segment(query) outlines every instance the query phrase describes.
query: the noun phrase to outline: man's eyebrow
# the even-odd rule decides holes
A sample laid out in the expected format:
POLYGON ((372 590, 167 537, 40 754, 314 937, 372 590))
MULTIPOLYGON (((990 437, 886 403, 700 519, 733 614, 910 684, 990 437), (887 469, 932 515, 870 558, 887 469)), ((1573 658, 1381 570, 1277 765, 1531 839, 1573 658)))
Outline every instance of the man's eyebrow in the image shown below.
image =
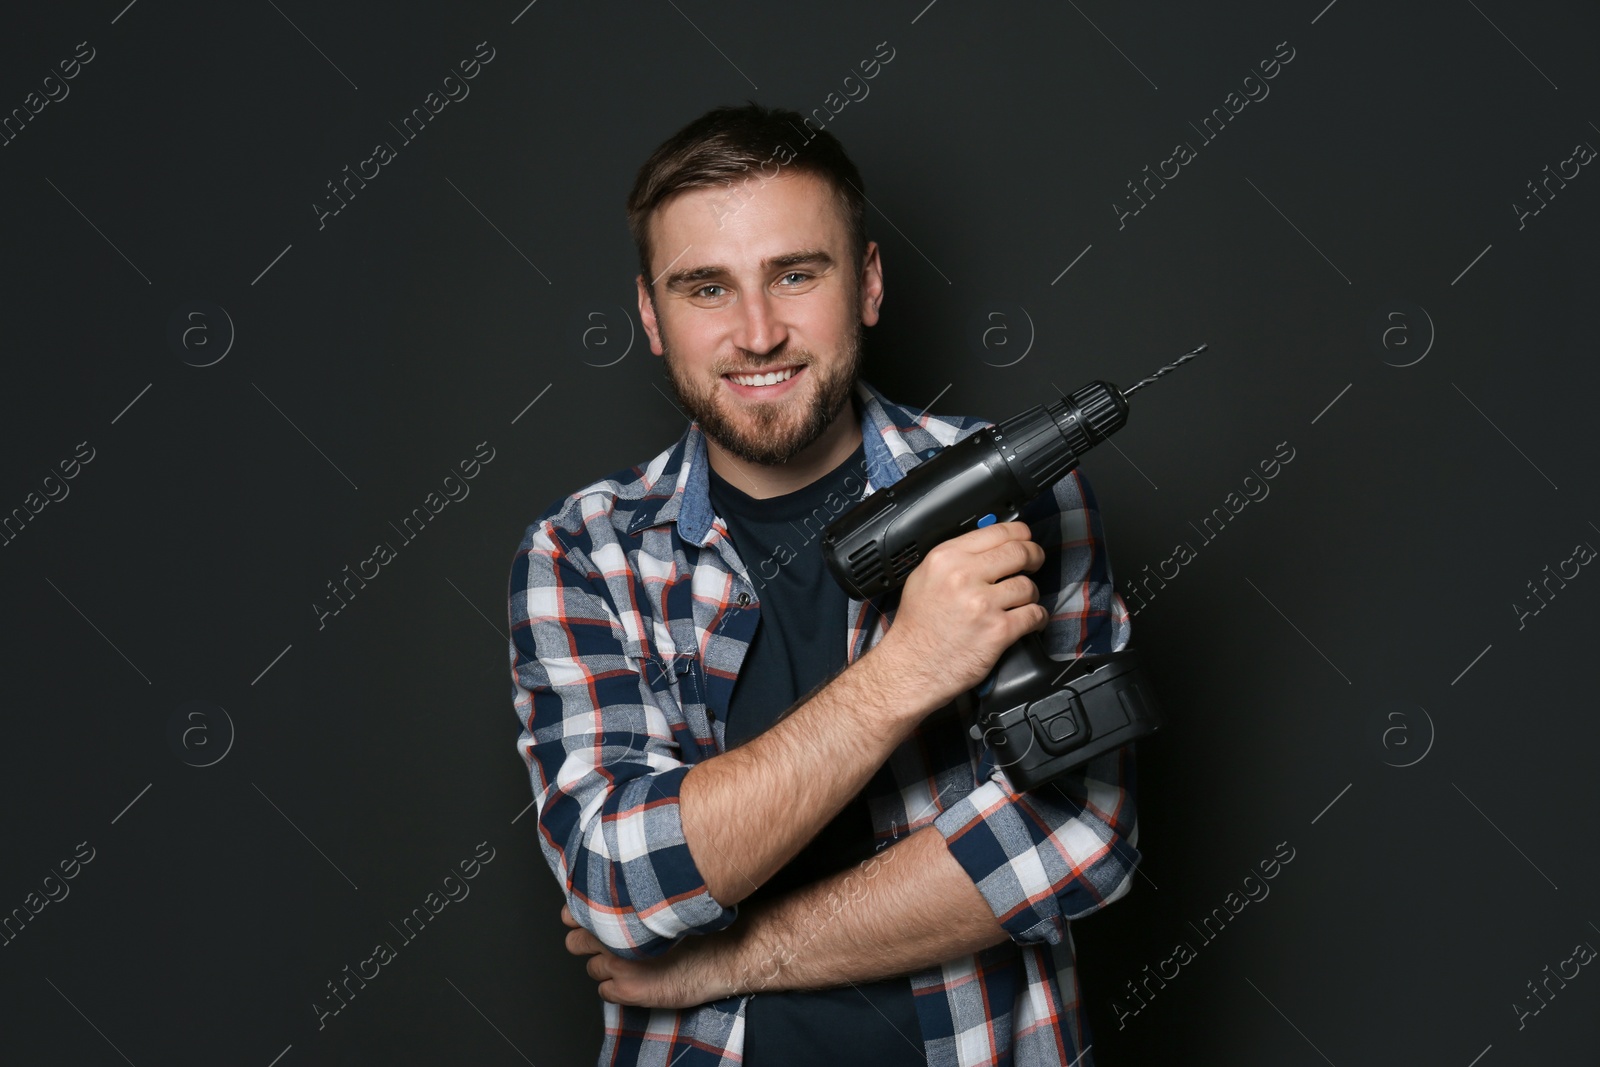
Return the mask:
MULTIPOLYGON (((800 266, 814 266, 825 268, 833 266, 835 261, 827 251, 820 249, 805 249, 767 258, 761 265, 763 272, 770 272, 776 269, 800 266)), ((681 288, 687 285, 731 276, 732 271, 724 265, 703 265, 697 267, 682 269, 666 274, 664 287, 669 290, 681 288)))

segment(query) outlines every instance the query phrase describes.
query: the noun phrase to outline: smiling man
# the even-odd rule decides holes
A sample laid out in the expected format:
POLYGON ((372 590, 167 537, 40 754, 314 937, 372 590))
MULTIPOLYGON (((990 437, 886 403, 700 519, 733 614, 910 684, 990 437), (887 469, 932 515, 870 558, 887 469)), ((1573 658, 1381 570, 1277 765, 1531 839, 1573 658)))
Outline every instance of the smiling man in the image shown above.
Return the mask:
POLYGON ((1128 611, 1113 587, 1098 511, 1086 480, 1076 471, 1027 506, 1017 521, 975 529, 930 550, 899 592, 878 603, 850 599, 824 568, 818 532, 846 507, 990 422, 917 412, 892 402, 860 377, 863 329, 877 323, 885 289, 878 246, 865 238, 863 181, 832 134, 806 130, 801 115, 750 106, 712 110, 664 142, 639 171, 627 208, 640 256, 639 314, 689 425, 672 448, 554 502, 527 531, 513 564, 509 593, 514 700, 536 805, 539 844, 566 897, 567 949, 583 957, 605 1006, 601 1064, 777 1066, 799 1064, 1091 1065, 1068 925, 1127 893, 1137 861, 1132 747, 1099 758, 1037 792, 1019 793, 968 730, 956 706, 1014 641, 1036 629, 1056 656, 1121 649, 1129 638, 1128 611))

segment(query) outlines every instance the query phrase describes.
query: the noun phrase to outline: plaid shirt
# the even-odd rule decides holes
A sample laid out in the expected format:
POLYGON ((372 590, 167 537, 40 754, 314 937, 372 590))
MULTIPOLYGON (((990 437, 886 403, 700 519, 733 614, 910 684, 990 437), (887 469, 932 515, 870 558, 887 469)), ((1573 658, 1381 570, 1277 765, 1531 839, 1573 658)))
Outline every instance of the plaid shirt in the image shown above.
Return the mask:
MULTIPOLYGON (((723 907, 708 891, 683 836, 678 791, 690 766, 725 751, 722 716, 758 621, 757 591, 709 500, 705 438, 692 421, 676 444, 646 464, 616 473, 555 502, 528 529, 513 561, 509 586, 510 655, 520 751, 530 772, 540 846, 577 921, 623 958, 656 956, 687 935, 712 933, 736 921, 737 907, 723 907)), ((880 847, 931 824, 972 879, 1012 940, 910 975, 928 1062, 943 1067, 1091 1067, 1069 924, 1126 894, 1138 861, 1133 748, 1108 753, 1037 791, 1019 793, 956 717, 935 715, 898 747, 888 761, 895 789, 867 799, 880 847)), ((1053 656, 1120 650, 1129 642, 1129 612, 1114 588, 1098 510, 1086 479, 1076 470, 1022 511, 1047 559, 1033 576, 1052 617, 1043 635, 1053 656)), ((747 996, 734 996, 688 1010, 605 1005, 601 1065, 708 1067, 741 1063, 747 996)), ((933 452, 991 424, 981 419, 914 413, 858 378, 869 492, 892 484, 933 452)), ((847 662, 852 663, 892 625, 893 609, 849 599, 847 662)))

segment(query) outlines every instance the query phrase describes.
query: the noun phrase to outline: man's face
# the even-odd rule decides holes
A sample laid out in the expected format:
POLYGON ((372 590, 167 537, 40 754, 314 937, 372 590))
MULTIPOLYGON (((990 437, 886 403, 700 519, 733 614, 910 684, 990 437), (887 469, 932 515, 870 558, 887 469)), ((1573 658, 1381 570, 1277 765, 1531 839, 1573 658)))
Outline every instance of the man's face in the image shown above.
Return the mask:
POLYGON ((876 245, 869 246, 867 270, 859 281, 844 221, 825 180, 795 170, 770 180, 751 179, 732 188, 695 189, 674 196, 652 216, 654 279, 640 279, 640 312, 654 352, 664 358, 670 382, 681 406, 711 440, 744 461, 766 465, 785 464, 818 439, 848 404, 860 371, 862 326, 876 323, 881 287, 876 245), (749 375, 779 372, 776 384, 747 384, 749 375))

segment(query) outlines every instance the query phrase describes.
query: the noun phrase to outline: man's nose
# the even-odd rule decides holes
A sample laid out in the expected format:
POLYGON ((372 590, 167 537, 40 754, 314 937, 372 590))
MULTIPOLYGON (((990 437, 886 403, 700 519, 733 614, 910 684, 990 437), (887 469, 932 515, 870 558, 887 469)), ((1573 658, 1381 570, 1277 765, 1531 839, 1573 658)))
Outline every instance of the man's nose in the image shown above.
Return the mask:
POLYGON ((737 346, 757 355, 763 355, 781 347, 787 340, 787 324, 783 321, 779 304, 774 297, 763 289, 745 295, 738 301, 739 315, 734 341, 737 346))

